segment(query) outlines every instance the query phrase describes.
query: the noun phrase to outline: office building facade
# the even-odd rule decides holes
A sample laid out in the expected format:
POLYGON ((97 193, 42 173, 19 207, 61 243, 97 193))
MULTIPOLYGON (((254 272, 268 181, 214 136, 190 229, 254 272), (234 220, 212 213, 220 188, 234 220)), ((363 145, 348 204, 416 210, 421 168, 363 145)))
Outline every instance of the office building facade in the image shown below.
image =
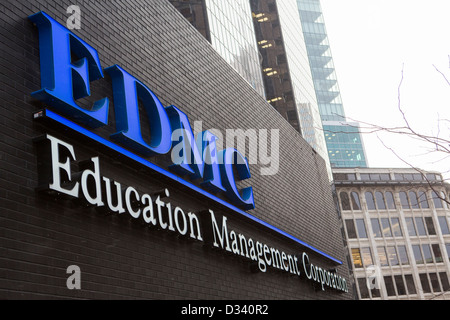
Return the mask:
POLYGON ((327 121, 323 123, 324 134, 331 166, 334 168, 359 167, 366 168, 368 165, 368 161, 366 157, 365 148, 360 129, 359 123, 355 122, 341 121, 327 121))
POLYGON ((312 77, 314 81, 314 86, 321 118, 330 162, 332 167, 368 167, 363 141, 359 129, 359 124, 352 121, 347 121, 332 56, 321 6, 320 0, 297 0, 297 3, 310 65, 312 77))
MULTIPOLYGON (((316 151, 328 162, 328 156, 319 112, 304 39, 301 31, 302 27, 295 0, 278 1, 274 0, 245 0, 226 2, 218 0, 212 0, 202 1, 170 1, 194 26, 200 30, 227 62, 243 75, 250 69, 252 74, 262 75, 262 85, 254 88, 262 88, 263 93, 257 90, 305 139, 311 146, 316 151), (229 52, 238 47, 242 57, 250 57, 250 61, 244 69, 237 68, 229 52), (232 41, 237 37, 244 37, 246 41, 232 41), (202 22, 198 23, 194 17, 202 16, 202 22), (253 24, 248 23, 253 19, 253 24)), ((328 164, 328 172, 331 177, 331 168, 328 164)))
POLYGON ((343 233, 346 239, 357 295, 359 299, 386 300, 415 300, 450 299, 449 285, 450 267, 450 223, 449 186, 438 172, 420 172, 414 169, 337 168, 333 170, 341 213, 343 233))
POLYGON ((251 4, 255 25, 256 35, 262 57, 263 72, 268 100, 285 118, 299 130, 305 139, 322 157, 328 161, 326 148, 318 106, 316 98, 312 76, 309 67, 308 56, 302 32, 298 32, 302 29, 295 1, 259 0, 251 0, 251 4))
POLYGON ((353 292, 325 162, 306 141, 208 42, 167 0, 111 1, 92 1, 81 3, 75 10, 71 1, 6 1, 1 2, 0 91, 0 229, 0 297, 4 299, 178 299, 249 300, 352 299, 353 292), (229 129, 256 132, 258 156, 267 152, 264 160, 250 163, 236 147, 215 150, 217 133, 229 129), (270 163, 269 146, 275 147, 280 160, 270 163), (193 125, 202 121, 201 139, 195 139, 193 125), (272 163, 276 166, 270 173, 264 172, 272 163))
POLYGON ((251 8, 248 0, 225 1, 209 0, 195 0, 183 1, 169 0, 174 6, 211 44, 216 51, 222 56, 224 60, 236 70, 261 96, 265 96, 260 60, 253 24, 251 8))

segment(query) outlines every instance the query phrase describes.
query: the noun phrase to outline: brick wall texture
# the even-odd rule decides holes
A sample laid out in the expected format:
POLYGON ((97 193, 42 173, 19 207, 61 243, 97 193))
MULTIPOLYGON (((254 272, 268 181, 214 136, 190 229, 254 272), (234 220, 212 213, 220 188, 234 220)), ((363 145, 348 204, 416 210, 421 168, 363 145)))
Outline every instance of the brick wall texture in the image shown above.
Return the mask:
MULTIPOLYGON (((106 1, 88 1, 2 0, 0 5, 0 298, 160 299, 348 299, 352 297, 352 289, 346 294, 332 290, 316 291, 310 282, 270 268, 267 273, 250 272, 249 261, 221 251, 207 250, 202 242, 188 241, 154 228, 148 228, 117 215, 106 215, 66 200, 60 200, 37 192, 38 178, 37 151, 33 139, 47 133, 74 145, 77 158, 83 161, 99 155, 103 175, 144 192, 167 188, 171 191, 171 200, 186 210, 197 212, 207 209, 215 210, 217 217, 228 216, 229 228, 291 254, 306 251, 303 247, 240 217, 235 213, 153 173, 84 141, 66 130, 33 121, 32 114, 44 106, 29 94, 40 89, 39 41, 37 28, 28 20, 28 16, 42 10, 64 25, 69 16, 65 9, 74 3, 81 7, 81 29, 73 31, 98 51, 103 69, 116 63, 147 85, 160 99, 165 106, 175 105, 188 115, 191 122, 203 120, 203 129, 280 129, 280 171, 272 176, 260 176, 260 164, 251 165, 252 178, 244 183, 253 187, 256 207, 251 214, 344 262, 341 267, 315 253, 309 252, 312 263, 328 268, 337 267, 338 273, 349 281, 348 270, 336 211, 330 189, 324 162, 294 129, 221 58, 210 45, 166 0, 106 1), (69 290, 66 286, 68 265, 78 265, 81 270, 81 290, 69 290)), ((114 131, 114 105, 110 77, 106 77, 91 84, 92 102, 106 96, 110 98, 110 127, 98 129, 98 134, 107 136, 109 130, 114 131)), ((159 158, 160 166, 166 166, 165 159, 159 158)))

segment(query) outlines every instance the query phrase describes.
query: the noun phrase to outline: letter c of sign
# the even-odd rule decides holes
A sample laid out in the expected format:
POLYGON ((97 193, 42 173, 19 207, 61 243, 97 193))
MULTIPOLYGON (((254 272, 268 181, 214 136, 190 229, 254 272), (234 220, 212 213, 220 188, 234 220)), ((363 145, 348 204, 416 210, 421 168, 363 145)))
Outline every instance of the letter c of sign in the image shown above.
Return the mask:
POLYGON ((240 152, 232 148, 228 148, 220 152, 219 157, 222 161, 220 168, 221 176, 223 184, 225 187, 228 198, 236 205, 241 207, 245 210, 255 209, 255 206, 252 187, 245 188, 241 190, 237 189, 236 181, 243 180, 250 178, 250 169, 247 161, 240 152), (237 177, 234 174, 234 168, 236 169, 237 177))

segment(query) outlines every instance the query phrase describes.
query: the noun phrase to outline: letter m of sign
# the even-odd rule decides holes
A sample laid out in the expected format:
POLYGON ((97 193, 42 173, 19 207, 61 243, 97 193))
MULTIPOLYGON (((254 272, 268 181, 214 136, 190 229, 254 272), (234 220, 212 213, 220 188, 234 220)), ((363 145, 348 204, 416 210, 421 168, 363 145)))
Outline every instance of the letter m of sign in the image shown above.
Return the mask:
POLYGON ((236 185, 236 180, 242 180, 250 178, 250 172, 247 160, 236 150, 231 148, 218 152, 216 145, 217 137, 207 130, 199 134, 196 140, 195 138, 187 116, 175 106, 170 106, 166 108, 173 132, 171 140, 179 142, 174 147, 172 151, 172 159, 174 164, 171 168, 182 175, 188 175, 193 179, 203 178, 202 186, 213 192, 219 192, 224 191, 232 203, 247 210, 255 208, 252 187, 239 190, 236 185))

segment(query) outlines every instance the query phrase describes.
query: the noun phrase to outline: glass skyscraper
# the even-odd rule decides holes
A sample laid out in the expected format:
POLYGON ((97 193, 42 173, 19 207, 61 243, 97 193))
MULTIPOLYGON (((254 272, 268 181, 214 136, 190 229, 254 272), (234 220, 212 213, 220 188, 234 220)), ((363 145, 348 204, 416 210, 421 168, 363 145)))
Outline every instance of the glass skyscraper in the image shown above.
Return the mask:
POLYGON ((251 10, 249 0, 235 0, 231 1, 213 0, 195 0, 181 1, 169 0, 211 44, 218 53, 260 94, 264 97, 265 94, 260 63, 260 59, 254 29, 251 10))
POLYGON ((354 122, 347 122, 331 53, 331 52, 320 2, 320 0, 296 0, 297 2, 304 37, 309 58, 309 62, 321 118, 330 161, 332 167, 367 167, 367 162, 363 142, 359 130, 359 125, 354 122))
POLYGON ((221 1, 213 0, 205 0, 209 23, 210 37, 211 43, 214 47, 230 65, 234 67, 238 73, 246 79, 257 92, 264 96, 264 89, 259 56, 252 19, 250 4, 248 0, 221 1))
POLYGON ((359 124, 355 122, 339 121, 324 121, 323 123, 324 133, 329 155, 331 165, 336 168, 357 167, 367 168, 367 161, 365 155, 365 151, 359 128, 359 124))
POLYGON ((235 0, 231 1, 215 0, 195 0, 181 1, 169 0, 173 5, 204 35, 220 55, 231 65, 293 126, 320 156, 326 161, 330 178, 331 171, 313 79, 309 65, 308 54, 303 34, 296 0, 235 0))
POLYGON ((300 125, 302 134, 305 139, 324 159, 327 159, 327 151, 322 130, 322 125, 318 105, 316 98, 311 72, 308 67, 308 54, 302 34, 297 31, 302 28, 296 8, 295 0, 277 0, 277 4, 279 19, 281 25, 283 38, 293 87, 293 92, 296 102, 297 111, 299 112, 300 125))
MULTIPOLYGON (((268 102, 300 132, 304 138, 312 147, 327 163, 327 168, 331 168, 328 158, 327 151, 313 80, 309 66, 309 61, 298 10, 296 0, 250 0, 254 19, 256 36, 262 58, 262 65, 265 88, 268 102)), ((329 172, 331 178, 331 170, 329 172)))

